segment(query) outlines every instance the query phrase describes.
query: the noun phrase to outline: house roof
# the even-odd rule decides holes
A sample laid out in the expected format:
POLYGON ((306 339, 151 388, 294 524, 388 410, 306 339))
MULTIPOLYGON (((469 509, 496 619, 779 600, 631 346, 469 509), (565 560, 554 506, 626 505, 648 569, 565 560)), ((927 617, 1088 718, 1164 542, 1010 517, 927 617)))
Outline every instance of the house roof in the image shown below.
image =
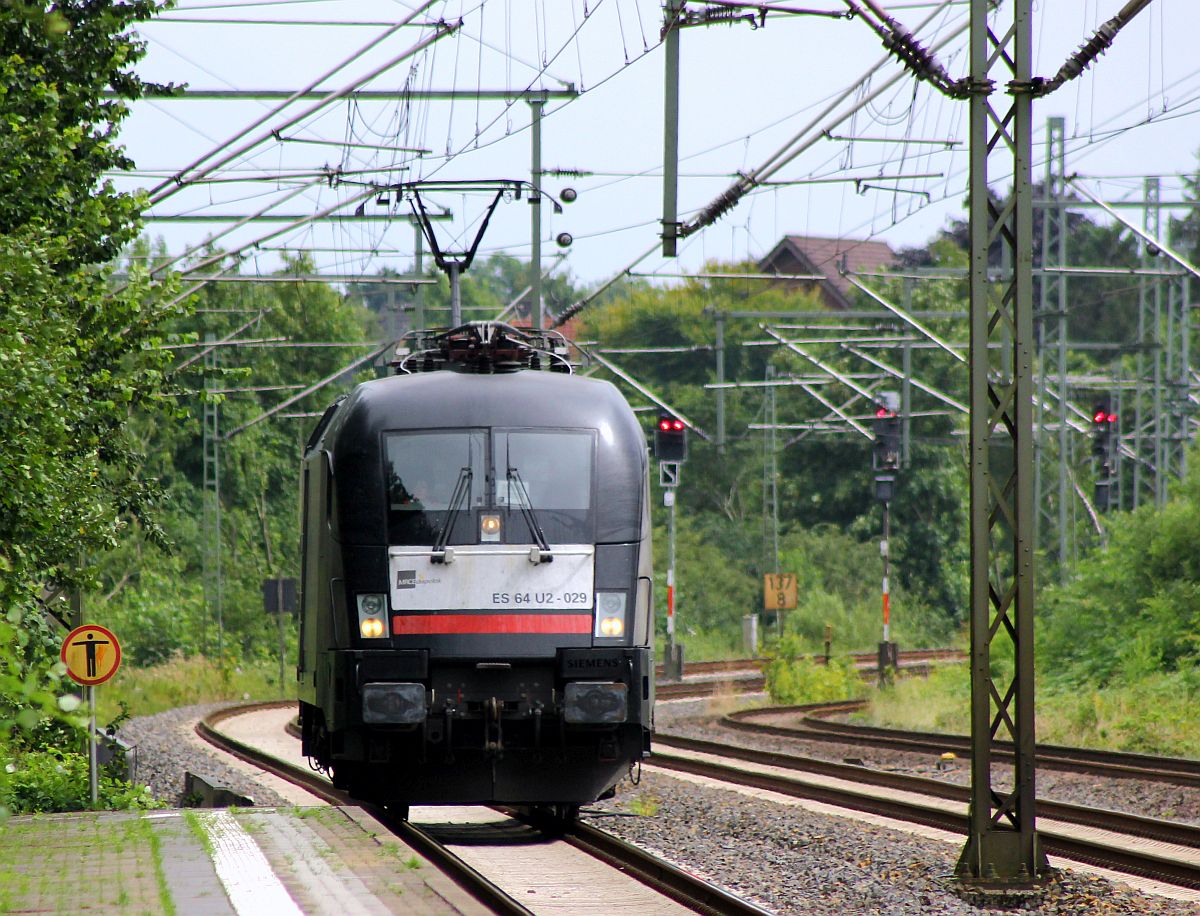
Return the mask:
POLYGON ((896 255, 886 243, 878 241, 787 235, 759 263, 759 269, 767 273, 818 274, 826 278, 818 285, 834 307, 847 308, 851 305, 854 289, 841 272, 868 272, 892 267, 896 262, 896 255))

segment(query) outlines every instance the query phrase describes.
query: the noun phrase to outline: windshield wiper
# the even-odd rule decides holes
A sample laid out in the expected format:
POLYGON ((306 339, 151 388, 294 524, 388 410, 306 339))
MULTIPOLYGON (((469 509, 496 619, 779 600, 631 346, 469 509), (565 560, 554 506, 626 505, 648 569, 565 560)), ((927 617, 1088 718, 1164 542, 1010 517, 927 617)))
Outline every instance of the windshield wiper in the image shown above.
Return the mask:
MULTIPOLYGON (((519 505, 526 522, 538 545, 531 553, 530 560, 535 563, 552 562, 553 558, 547 540, 534 512, 527 489, 516 467, 508 467, 507 474, 510 490, 515 483, 519 499, 519 505)), ((510 493, 510 507, 512 502, 510 493)))
POLYGON ((447 552, 447 544, 459 513, 470 491, 473 472, 469 466, 464 466, 460 471, 443 524, 434 543, 430 560, 434 563, 445 563, 453 560, 453 551, 447 552))

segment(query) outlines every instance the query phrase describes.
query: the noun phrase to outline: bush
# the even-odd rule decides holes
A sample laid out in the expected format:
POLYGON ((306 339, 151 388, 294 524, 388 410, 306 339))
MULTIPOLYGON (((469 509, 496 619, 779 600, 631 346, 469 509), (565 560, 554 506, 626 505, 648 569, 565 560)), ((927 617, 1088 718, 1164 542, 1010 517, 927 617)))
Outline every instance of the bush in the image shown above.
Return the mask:
MULTIPOLYGON (((82 811, 91 809, 87 756, 52 748, 20 754, 5 766, 9 776, 4 803, 13 814, 41 812, 82 811)), ((98 808, 109 810, 139 810, 164 806, 152 797, 148 787, 139 787, 117 778, 110 773, 101 771, 98 785, 98 808)))
MULTIPOLYGON (((796 572, 798 583, 798 607, 784 615, 786 633, 797 636, 809 651, 817 651, 823 646, 825 626, 832 627, 834 651, 839 654, 855 651, 873 650, 881 637, 882 618, 881 601, 882 564, 877 540, 860 541, 831 526, 820 526, 811 529, 791 531, 783 540, 781 569, 796 572)), ((944 645, 953 639, 955 628, 950 617, 927 606, 918 597, 899 588, 892 587, 892 638, 904 648, 944 645)))
POLYGON ((832 658, 829 665, 819 664, 801 654, 802 646, 795 636, 785 636, 765 666, 767 690, 775 703, 788 705, 850 699, 863 694, 863 684, 847 658, 832 658))

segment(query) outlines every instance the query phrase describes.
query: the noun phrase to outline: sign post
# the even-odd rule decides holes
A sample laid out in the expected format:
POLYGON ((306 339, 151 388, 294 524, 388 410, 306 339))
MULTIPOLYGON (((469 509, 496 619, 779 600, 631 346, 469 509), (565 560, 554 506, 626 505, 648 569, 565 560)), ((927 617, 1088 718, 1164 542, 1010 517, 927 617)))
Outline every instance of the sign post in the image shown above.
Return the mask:
POLYGON ((95 807, 98 803, 98 775, 96 729, 96 704, 94 687, 107 681, 115 674, 121 663, 121 648, 117 637, 106 628, 95 624, 87 624, 74 628, 64 639, 60 654, 60 658, 67 668, 68 675, 77 683, 85 687, 89 712, 88 744, 90 803, 95 807))
POLYGON ((797 608, 798 596, 797 576, 792 573, 766 573, 764 577, 764 611, 776 613, 776 625, 778 636, 782 639, 783 631, 783 611, 797 608))
POLYGON ((660 483, 664 489, 664 505, 669 508, 668 526, 667 613, 667 648, 664 670, 665 676, 672 680, 682 679, 682 645, 676 642, 675 597, 676 494, 676 489, 679 485, 680 473, 679 462, 661 461, 660 466, 660 483))

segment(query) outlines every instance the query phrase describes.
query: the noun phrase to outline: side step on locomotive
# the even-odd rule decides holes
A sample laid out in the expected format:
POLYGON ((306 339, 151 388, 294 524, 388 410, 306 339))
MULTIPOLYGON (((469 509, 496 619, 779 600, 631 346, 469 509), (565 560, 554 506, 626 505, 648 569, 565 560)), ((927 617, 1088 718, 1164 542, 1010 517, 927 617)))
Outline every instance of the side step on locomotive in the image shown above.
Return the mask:
POLYGON ((628 404, 612 384, 573 375, 565 340, 556 333, 476 321, 451 330, 414 332, 397 351, 394 375, 361 384, 326 410, 307 443, 303 460, 302 612, 298 674, 303 752, 353 796, 403 807, 415 803, 507 803, 551 808, 561 816, 611 791, 620 778, 649 754, 655 696, 648 463, 645 435, 628 404))

